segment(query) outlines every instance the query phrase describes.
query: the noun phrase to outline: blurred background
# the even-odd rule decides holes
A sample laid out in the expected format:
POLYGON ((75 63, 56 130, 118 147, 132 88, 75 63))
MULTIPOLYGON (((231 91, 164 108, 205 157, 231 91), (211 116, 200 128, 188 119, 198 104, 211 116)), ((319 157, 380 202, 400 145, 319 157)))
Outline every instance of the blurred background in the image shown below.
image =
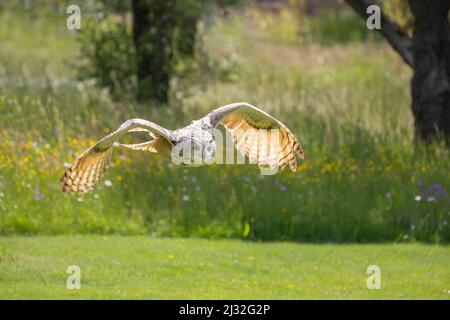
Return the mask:
MULTIPOLYGON (((134 234, 173 237, 237 238, 253 240, 284 240, 310 242, 407 242, 448 243, 450 210, 450 163, 447 144, 436 139, 431 140, 412 112, 411 79, 414 75, 407 56, 398 54, 380 33, 368 28, 356 9, 358 1, 316 0, 252 1, 247 0, 126 1, 86 1, 0 1, 0 235, 65 234, 134 234), (236 165, 184 168, 160 161, 150 154, 117 150, 103 183, 84 198, 62 195, 59 180, 65 169, 82 151, 128 118, 141 117, 171 128, 183 126, 218 106, 237 101, 247 101, 276 116, 294 132, 305 149, 305 160, 301 162, 297 173, 285 171, 275 176, 261 176, 255 166, 236 165), (81 10, 81 30, 69 30, 65 23, 71 14, 65 11, 70 4, 78 4, 81 10)), ((380 0, 382 11, 409 36, 413 35, 414 17, 406 1, 380 0)))

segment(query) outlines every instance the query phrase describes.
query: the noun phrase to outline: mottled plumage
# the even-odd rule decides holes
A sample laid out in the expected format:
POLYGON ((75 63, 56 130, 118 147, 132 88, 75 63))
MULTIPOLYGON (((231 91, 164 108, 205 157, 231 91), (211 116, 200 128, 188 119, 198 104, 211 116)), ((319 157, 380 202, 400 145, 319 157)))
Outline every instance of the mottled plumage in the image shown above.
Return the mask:
POLYGON ((197 165, 209 164, 215 160, 216 144, 214 133, 216 127, 221 124, 230 132, 235 146, 241 153, 249 157, 250 161, 262 167, 274 168, 278 167, 282 169, 288 165, 293 172, 297 170, 297 154, 301 159, 305 156, 302 147, 288 128, 282 123, 265 112, 245 102, 240 102, 217 108, 202 118, 193 122, 186 127, 175 130, 169 130, 149 121, 141 119, 132 119, 125 122, 115 131, 99 141, 93 146, 81 154, 64 174, 61 180, 64 192, 75 192, 81 195, 91 190, 102 178, 111 158, 113 147, 117 146, 171 156, 173 162, 178 164, 197 165), (153 139, 144 143, 134 144, 121 144, 117 142, 126 132, 147 131, 153 139))

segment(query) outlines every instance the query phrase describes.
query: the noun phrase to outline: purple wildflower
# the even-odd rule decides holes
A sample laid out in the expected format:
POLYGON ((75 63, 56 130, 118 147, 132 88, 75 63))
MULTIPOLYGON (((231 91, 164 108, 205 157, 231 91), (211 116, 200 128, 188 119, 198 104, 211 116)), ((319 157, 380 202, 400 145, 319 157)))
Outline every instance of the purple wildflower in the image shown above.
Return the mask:
POLYGON ((425 188, 423 183, 421 182, 419 182, 419 194, 421 198, 422 196, 422 199, 425 195, 425 188))
POLYGON ((34 193, 34 200, 37 201, 38 201, 45 198, 45 194, 41 193, 39 189, 36 189, 34 193))
POLYGON ((436 183, 433 185, 433 188, 436 190, 443 190, 442 186, 440 185, 442 184, 436 183))
POLYGON ((287 190, 286 186, 285 185, 281 185, 280 189, 282 190, 280 191, 284 191, 283 192, 287 190))
POLYGON ((386 194, 386 198, 391 198, 392 194, 389 190, 386 194))
POLYGON ((434 191, 436 191, 436 194, 443 197, 447 197, 447 193, 445 189, 443 188, 441 184, 437 183, 436 182, 433 186, 434 191))

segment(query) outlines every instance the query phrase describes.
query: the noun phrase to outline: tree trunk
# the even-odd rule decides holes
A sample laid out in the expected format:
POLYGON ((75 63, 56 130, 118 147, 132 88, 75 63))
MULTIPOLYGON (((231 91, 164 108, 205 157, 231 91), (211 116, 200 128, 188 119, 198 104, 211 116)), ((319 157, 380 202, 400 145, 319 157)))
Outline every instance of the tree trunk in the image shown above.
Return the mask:
POLYGON ((446 0, 409 0, 409 5, 415 19, 414 26, 414 32, 412 40, 412 49, 414 64, 414 73, 411 90, 413 103, 412 107, 415 118, 416 139, 430 141, 442 135, 448 139, 450 135, 450 28, 449 17, 450 1, 446 0))
MULTIPOLYGON (((412 109, 415 119, 415 135, 417 140, 428 142, 443 138, 450 142, 450 12, 450 0, 408 0, 409 6, 414 17, 414 30, 412 39, 393 21, 381 12, 381 33, 395 50, 399 53, 403 60, 413 68, 414 74, 411 84, 412 104, 412 109)), ((367 19, 366 8, 372 4, 377 4, 372 0, 345 0, 363 19, 367 19)))
POLYGON ((170 73, 172 53, 172 40, 175 21, 173 16, 175 1, 159 0, 133 0, 133 38, 136 50, 137 76, 138 85, 137 98, 140 102, 155 101, 167 104, 168 100, 170 73))
MULTIPOLYGON (((407 33, 398 26, 396 22, 392 20, 386 15, 381 11, 381 29, 378 30, 381 34, 388 42, 391 46, 401 57, 405 62, 413 68, 413 59, 411 51, 411 40, 407 33)), ((359 15, 366 21, 369 16, 367 13, 367 9, 370 5, 377 4, 375 0, 345 0, 353 9, 359 15)))
POLYGON ((193 56, 195 47, 195 43, 197 27, 197 17, 189 16, 191 17, 184 17, 180 19, 179 24, 179 29, 180 33, 178 41, 178 50, 182 55, 189 56, 193 56))
POLYGON ((178 36, 176 40, 177 48, 177 53, 179 53, 183 56, 193 56, 195 47, 195 43, 197 30, 197 23, 200 18, 202 13, 205 0, 183 0, 178 2, 177 11, 177 34, 178 36))

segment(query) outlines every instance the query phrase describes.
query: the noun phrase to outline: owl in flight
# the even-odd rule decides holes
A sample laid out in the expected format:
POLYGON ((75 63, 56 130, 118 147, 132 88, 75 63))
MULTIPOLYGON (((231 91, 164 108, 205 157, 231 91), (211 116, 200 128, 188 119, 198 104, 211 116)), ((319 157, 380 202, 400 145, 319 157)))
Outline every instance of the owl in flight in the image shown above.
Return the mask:
POLYGON ((219 107, 200 119, 193 121, 190 125, 172 131, 147 120, 139 119, 131 119, 126 121, 116 130, 99 141, 81 154, 64 174, 61 180, 63 192, 75 192, 81 195, 94 189, 93 188, 102 178, 111 158, 113 147, 121 147, 157 153, 172 159, 176 164, 195 165, 211 164, 215 159, 216 145, 215 130, 220 123, 230 132, 234 146, 253 163, 262 168, 282 168, 289 166, 291 170, 295 172, 297 168, 297 156, 304 159, 304 150, 288 128, 278 120, 265 112, 245 102, 240 102, 219 107), (117 141, 128 132, 145 131, 153 138, 149 141, 135 144, 122 144, 117 141))

